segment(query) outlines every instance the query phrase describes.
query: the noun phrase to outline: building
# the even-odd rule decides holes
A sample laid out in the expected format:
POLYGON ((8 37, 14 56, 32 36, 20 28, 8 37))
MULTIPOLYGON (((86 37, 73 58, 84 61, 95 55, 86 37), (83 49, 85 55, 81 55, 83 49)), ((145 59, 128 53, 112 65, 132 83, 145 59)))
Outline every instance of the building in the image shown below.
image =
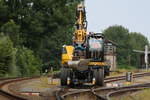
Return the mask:
POLYGON ((105 42, 105 59, 107 64, 111 66, 110 70, 113 71, 117 70, 116 69, 117 63, 116 59, 117 61, 116 56, 116 45, 113 41, 107 40, 105 42))

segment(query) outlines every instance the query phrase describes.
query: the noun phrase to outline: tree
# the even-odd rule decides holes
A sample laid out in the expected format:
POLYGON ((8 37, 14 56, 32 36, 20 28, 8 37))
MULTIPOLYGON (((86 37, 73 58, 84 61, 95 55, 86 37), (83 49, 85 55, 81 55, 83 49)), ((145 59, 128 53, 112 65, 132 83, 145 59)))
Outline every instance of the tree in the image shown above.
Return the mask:
POLYGON ((8 7, 9 6, 5 5, 5 0, 0 0, 0 27, 9 20, 8 18, 9 12, 8 7))
POLYGON ((18 48, 16 57, 17 57, 16 63, 19 71, 20 72, 20 76, 28 76, 39 75, 41 70, 42 62, 39 58, 34 55, 33 51, 24 47, 22 48, 18 48))
POLYGON ((10 40, 8 36, 4 36, 1 32, 0 35, 0 75, 5 75, 9 73, 12 73, 12 68, 13 70, 14 66, 12 66, 14 62, 13 63, 14 60, 14 55, 15 57, 14 53, 14 50, 12 41, 10 40))
POLYGON ((145 45, 148 45, 149 43, 148 39, 143 35, 140 33, 135 32, 131 32, 129 35, 130 41, 129 42, 132 47, 132 49, 140 50, 144 50, 145 45))
POLYGON ((131 48, 132 50, 130 54, 131 58, 129 59, 132 61, 130 61, 132 65, 137 66, 138 67, 137 63, 138 61, 137 56, 138 54, 133 52, 133 50, 140 50, 144 51, 145 45, 149 45, 149 41, 148 40, 145 36, 140 33, 135 32, 131 32, 129 35, 130 40, 129 41, 130 46, 131 44, 131 48))
POLYGON ((105 29, 103 33, 104 33, 107 39, 114 41, 117 45, 117 58, 118 64, 126 64, 128 63, 128 59, 127 61, 129 53, 131 50, 130 51, 129 38, 129 30, 123 27, 124 26, 114 25, 116 26, 111 26, 106 29, 105 29))
MULTIPOLYGON (((10 38, 13 43, 15 50, 14 54, 16 54, 16 65, 18 69, 19 67, 18 71, 20 71, 20 75, 26 75, 24 74, 30 75, 30 71, 27 69, 33 70, 37 67, 32 67, 32 62, 41 61, 42 59, 42 65, 48 67, 50 66, 59 68, 60 66, 61 51, 62 45, 67 44, 71 44, 72 40, 73 30, 75 19, 76 7, 79 2, 84 0, 58 0, 60 1, 52 0, 1 0, 0 3, 0 13, 4 13, 0 15, 0 32, 3 32, 6 36, 10 38), (32 58, 32 57, 36 60, 31 60, 30 64, 26 62, 27 55, 34 55, 30 57, 32 58), (27 67, 30 65, 31 69, 27 67)), ((36 64, 39 65, 41 64, 36 64)))
POLYGON ((117 45, 117 57, 118 65, 135 66, 137 66, 137 57, 135 53, 132 51, 135 49, 139 50, 143 50, 145 45, 148 45, 149 44, 148 40, 145 36, 140 33, 133 32, 129 33, 129 30, 123 27, 124 26, 117 25, 113 25, 115 26, 111 26, 104 30, 104 32, 103 32, 107 39, 114 41, 117 45))
POLYGON ((22 42, 21 38, 19 37, 21 37, 20 30, 20 26, 15 24, 16 23, 12 20, 10 20, 10 21, 6 23, 1 27, 1 30, 5 35, 9 36, 13 43, 15 47, 21 44, 22 42))
POLYGON ((21 22, 22 34, 23 32, 26 42, 23 44, 27 47, 31 49, 38 54, 43 61, 44 63, 44 65, 53 65, 51 66, 56 67, 60 66, 61 49, 62 45, 67 44, 71 44, 71 41, 73 32, 73 28, 75 21, 75 9, 78 2, 78 1, 69 1, 64 0, 58 1, 51 0, 53 1, 47 0, 40 0, 38 1, 32 1, 33 3, 32 7, 29 9, 25 7, 28 12, 29 13, 24 13, 23 17, 20 22, 21 22))

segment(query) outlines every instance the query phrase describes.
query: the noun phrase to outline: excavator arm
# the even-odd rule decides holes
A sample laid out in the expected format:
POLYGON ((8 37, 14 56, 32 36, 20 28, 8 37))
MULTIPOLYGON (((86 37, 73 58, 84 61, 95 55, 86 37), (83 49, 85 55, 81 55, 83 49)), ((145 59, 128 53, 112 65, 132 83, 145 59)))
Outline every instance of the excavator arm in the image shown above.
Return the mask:
POLYGON ((73 40, 75 44, 76 44, 80 45, 85 43, 86 39, 87 29, 87 24, 86 17, 85 6, 83 4, 79 4, 81 5, 78 5, 76 12, 76 19, 77 19, 76 23, 75 27, 76 25, 76 29, 74 33, 74 40, 73 40))

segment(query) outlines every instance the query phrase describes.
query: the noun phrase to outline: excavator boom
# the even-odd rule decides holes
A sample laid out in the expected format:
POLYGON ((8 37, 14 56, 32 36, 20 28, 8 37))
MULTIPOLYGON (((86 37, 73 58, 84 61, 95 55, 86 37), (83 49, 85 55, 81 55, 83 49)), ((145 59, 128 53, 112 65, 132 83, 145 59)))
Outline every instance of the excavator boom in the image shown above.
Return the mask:
POLYGON ((77 18, 76 25, 76 29, 74 33, 74 43, 78 45, 84 44, 86 40, 87 26, 86 16, 85 12, 86 14, 85 10, 85 6, 83 4, 79 4, 81 5, 78 5, 76 12, 76 20, 77 18))

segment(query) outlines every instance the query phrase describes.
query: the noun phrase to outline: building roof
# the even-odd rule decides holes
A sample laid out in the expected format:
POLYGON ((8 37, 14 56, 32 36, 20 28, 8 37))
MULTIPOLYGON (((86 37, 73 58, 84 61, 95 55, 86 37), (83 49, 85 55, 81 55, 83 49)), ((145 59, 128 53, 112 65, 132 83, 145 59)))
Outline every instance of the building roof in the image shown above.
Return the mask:
POLYGON ((113 42, 113 41, 106 39, 105 42, 107 43, 111 43, 116 46, 117 46, 117 43, 113 42))

